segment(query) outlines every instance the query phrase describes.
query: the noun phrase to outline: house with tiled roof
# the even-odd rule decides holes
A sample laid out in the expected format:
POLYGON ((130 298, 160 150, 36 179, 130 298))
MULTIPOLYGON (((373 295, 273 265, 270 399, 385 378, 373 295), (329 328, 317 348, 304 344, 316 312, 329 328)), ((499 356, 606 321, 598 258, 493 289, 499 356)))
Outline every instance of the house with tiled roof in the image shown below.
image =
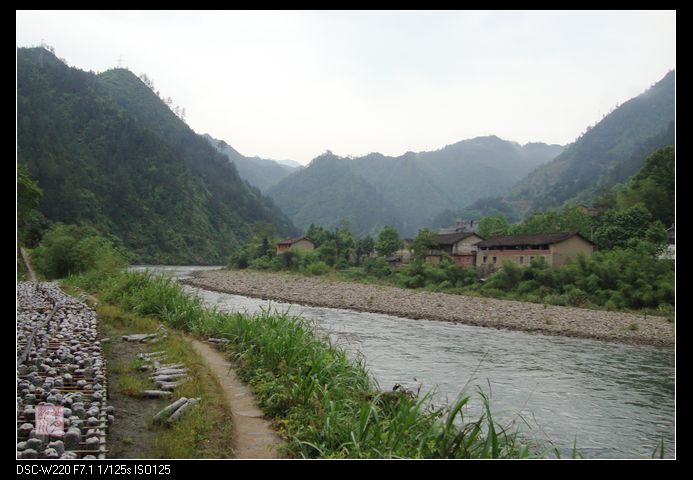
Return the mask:
POLYGON ((290 238, 277 243, 277 249, 276 253, 279 254, 289 250, 303 250, 310 251, 315 249, 314 243, 304 237, 298 237, 294 238, 290 238))
POLYGON ((444 253, 448 255, 458 264, 467 267, 474 267, 476 263, 477 251, 476 245, 484 239, 476 233, 470 232, 457 232, 453 233, 435 234, 436 247, 427 253, 426 260, 433 263, 439 263, 444 253))
POLYGON ((581 253, 587 256, 591 256, 595 247, 594 243, 577 232, 563 232, 554 234, 498 236, 480 242, 475 245, 478 250, 476 261, 476 267, 492 270, 501 268, 504 261, 510 261, 522 266, 529 265, 533 259, 544 258, 549 265, 558 267, 567 263, 581 253))

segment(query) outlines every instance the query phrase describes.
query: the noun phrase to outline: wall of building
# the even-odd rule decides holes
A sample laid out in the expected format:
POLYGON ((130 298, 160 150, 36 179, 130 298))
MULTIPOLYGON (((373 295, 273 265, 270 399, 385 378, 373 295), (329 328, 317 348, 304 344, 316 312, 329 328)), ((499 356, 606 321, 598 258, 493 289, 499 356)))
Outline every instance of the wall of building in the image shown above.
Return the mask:
POLYGON ((472 252, 471 254, 459 255, 453 255, 452 257, 454 262, 461 266, 466 267, 474 267, 476 263, 476 252, 472 252))
POLYGON ((303 239, 293 244, 291 248, 293 250, 314 250, 314 244, 307 240, 303 239))
POLYGON ((472 253, 476 251, 476 244, 482 241, 482 239, 475 235, 471 236, 463 239, 454 244, 452 248, 452 255, 467 255, 472 253))
POLYGON ((570 260, 575 259, 578 253, 581 253, 588 257, 592 255, 594 249, 593 245, 576 235, 561 242, 551 245, 550 248, 553 259, 552 265, 557 267, 565 264, 570 260))
POLYGON ((289 250, 314 250, 314 244, 306 239, 303 239, 291 245, 287 244, 277 244, 277 254, 282 253, 289 250))
POLYGON ((476 258, 476 266, 478 267, 485 264, 490 265, 495 265, 496 268, 501 268, 504 261, 511 261, 519 265, 526 266, 530 264, 531 260, 540 257, 544 257, 549 266, 553 264, 553 260, 551 250, 533 249, 526 249, 524 250, 478 250, 476 258), (496 257, 496 263, 492 262, 494 257, 496 257), (484 256, 488 258, 484 264, 484 256))

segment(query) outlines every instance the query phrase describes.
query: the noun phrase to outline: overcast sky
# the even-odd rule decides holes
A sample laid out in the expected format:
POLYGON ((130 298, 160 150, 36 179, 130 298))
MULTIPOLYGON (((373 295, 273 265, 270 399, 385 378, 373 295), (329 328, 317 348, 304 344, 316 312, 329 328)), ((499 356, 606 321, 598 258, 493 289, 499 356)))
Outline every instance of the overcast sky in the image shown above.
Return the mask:
POLYGON ((161 93, 186 109, 188 123, 195 131, 223 139, 244 155, 278 159, 291 159, 305 164, 328 148, 338 155, 361 155, 376 151, 395 156, 408 151, 434 150, 464 139, 493 134, 516 142, 570 143, 617 105, 642 92, 676 66, 675 12, 351 12, 200 12, 17 11, 17 46, 38 46, 43 40, 73 67, 100 72, 120 64, 137 74, 146 73, 161 93))

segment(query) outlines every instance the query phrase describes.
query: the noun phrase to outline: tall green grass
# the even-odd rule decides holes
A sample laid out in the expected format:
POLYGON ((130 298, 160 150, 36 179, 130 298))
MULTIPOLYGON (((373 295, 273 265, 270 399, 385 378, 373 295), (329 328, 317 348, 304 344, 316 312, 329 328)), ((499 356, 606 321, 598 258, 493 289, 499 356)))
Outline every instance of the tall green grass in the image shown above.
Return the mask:
MULTIPOLYGON (((451 407, 434 407, 429 395, 420 396, 406 390, 380 391, 361 361, 349 359, 344 351, 325 339, 318 338, 310 324, 301 318, 269 311, 257 315, 229 314, 203 308, 200 300, 186 295, 175 281, 145 273, 123 273, 100 285, 102 299, 139 314, 153 316, 194 334, 227 338, 229 355, 239 367, 239 375, 253 387, 261 407, 287 441, 288 453, 294 456, 340 458, 520 458, 538 455, 539 447, 531 445, 517 434, 501 427, 494 421, 487 396, 480 392, 485 412, 477 419, 466 418, 465 409, 471 397, 465 394, 451 407)), ((79 278, 73 278, 72 283, 79 283, 79 278)))

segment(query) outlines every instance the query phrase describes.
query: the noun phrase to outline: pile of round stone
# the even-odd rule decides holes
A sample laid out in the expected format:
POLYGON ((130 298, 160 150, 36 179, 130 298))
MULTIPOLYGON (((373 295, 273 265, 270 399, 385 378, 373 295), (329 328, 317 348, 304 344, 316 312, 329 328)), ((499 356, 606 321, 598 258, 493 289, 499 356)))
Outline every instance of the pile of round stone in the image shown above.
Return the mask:
POLYGON ((56 284, 20 282, 17 289, 17 458, 53 459, 106 458, 106 430, 114 421, 114 408, 106 405, 107 387, 104 362, 97 330, 97 317, 94 311, 83 303, 63 293, 56 284), (49 434, 39 434, 36 428, 37 405, 63 407, 62 427, 53 428, 49 434), (49 317, 57 303, 59 306, 52 317, 49 317), (27 344, 32 341, 27 355, 27 344))

